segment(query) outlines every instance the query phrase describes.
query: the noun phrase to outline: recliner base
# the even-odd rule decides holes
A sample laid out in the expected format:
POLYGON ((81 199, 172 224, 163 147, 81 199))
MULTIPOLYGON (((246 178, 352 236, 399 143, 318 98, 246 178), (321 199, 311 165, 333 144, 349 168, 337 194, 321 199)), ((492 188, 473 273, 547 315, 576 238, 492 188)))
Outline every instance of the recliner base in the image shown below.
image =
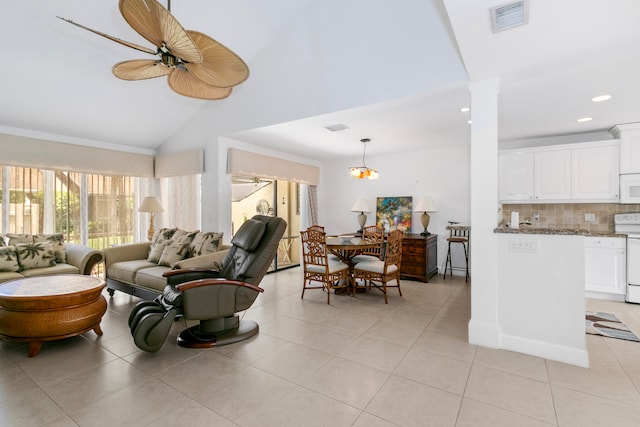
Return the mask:
POLYGON ((178 346, 189 348, 208 348, 226 345, 246 340, 256 335, 260 329, 256 322, 249 320, 243 320, 238 323, 238 326, 230 329, 207 333, 203 333, 200 325, 196 325, 182 331, 179 335, 177 340, 178 346))

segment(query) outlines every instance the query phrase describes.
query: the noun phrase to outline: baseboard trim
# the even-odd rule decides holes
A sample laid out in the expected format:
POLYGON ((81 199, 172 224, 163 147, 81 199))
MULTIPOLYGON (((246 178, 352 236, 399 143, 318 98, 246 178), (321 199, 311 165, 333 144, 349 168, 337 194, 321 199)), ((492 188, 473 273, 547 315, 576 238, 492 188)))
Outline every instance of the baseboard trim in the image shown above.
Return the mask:
POLYGON ((469 338, 468 340, 470 344, 480 345, 485 347, 496 348, 500 348, 500 328, 498 324, 477 321, 472 319, 469 322, 468 326, 469 338))
POLYGON ((561 362, 586 368, 589 366, 589 356, 587 350, 559 345, 525 338, 507 335, 501 335, 500 340, 502 349, 518 352, 547 359, 561 362))

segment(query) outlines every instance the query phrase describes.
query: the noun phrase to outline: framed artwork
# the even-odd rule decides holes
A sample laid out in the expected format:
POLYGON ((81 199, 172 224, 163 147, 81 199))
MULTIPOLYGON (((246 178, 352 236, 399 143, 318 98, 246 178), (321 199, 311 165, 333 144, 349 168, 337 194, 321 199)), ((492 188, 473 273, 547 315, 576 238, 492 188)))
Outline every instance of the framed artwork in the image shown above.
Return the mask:
POLYGON ((411 233, 412 221, 412 197, 378 197, 376 207, 376 226, 383 228, 387 232, 397 229, 407 233, 411 233))

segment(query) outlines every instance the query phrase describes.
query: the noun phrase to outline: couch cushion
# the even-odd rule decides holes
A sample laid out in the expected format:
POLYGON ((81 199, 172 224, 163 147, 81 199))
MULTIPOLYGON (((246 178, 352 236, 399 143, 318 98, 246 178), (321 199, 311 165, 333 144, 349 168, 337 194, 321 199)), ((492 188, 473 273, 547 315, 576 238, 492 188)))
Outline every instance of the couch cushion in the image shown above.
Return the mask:
POLYGON ((135 284, 141 286, 154 289, 160 292, 162 292, 167 284, 166 278, 162 276, 164 273, 171 270, 170 267, 162 266, 155 266, 153 267, 145 268, 140 270, 136 273, 135 280, 135 284))
POLYGON ((44 275, 67 274, 80 274, 79 268, 75 266, 69 264, 63 263, 56 263, 56 266, 24 270, 20 273, 26 277, 30 277, 44 275))
POLYGON ((4 236, 0 235, 0 247, 5 247, 7 246, 5 240, 4 236))
POLYGON ((0 283, 10 280, 19 279, 24 277, 23 275, 17 272, 0 272, 0 283))
POLYGON ((55 256, 52 244, 48 242, 37 242, 33 243, 18 243, 15 245, 17 254, 18 261, 23 271, 24 270, 38 268, 55 266, 55 256))
POLYGON ((150 250, 147 258, 147 262, 158 263, 165 247, 171 243, 172 243, 172 240, 165 240, 155 245, 150 246, 150 250))
POLYGON ((214 253, 221 249, 224 232, 198 232, 193 239, 190 246, 190 252, 189 257, 194 257, 214 253))
POLYGON ((20 272, 20 266, 18 260, 15 246, 5 246, 0 248, 0 272, 20 272))
POLYGON ((155 232, 152 238, 151 243, 152 246, 166 240, 171 240, 171 239, 173 235, 177 230, 177 228, 162 228, 160 229, 155 231, 155 232))
POLYGON ((138 271, 144 268, 156 267, 157 265, 154 263, 149 262, 145 260, 133 260, 131 261, 124 261, 115 263, 110 265, 107 272, 107 277, 117 280, 129 283, 135 283, 135 276, 138 271))
POLYGON ((172 267, 177 263, 185 258, 189 253, 189 243, 182 243, 172 240, 169 244, 164 247, 162 254, 158 263, 159 266, 165 266, 172 267))

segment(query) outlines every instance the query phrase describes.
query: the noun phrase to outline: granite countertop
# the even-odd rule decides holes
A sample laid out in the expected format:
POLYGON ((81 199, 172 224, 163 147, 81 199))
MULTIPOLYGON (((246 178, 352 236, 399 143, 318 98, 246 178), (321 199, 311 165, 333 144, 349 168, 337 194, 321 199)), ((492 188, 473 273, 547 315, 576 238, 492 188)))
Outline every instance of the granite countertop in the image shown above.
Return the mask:
POLYGON ((626 238, 626 234, 617 234, 612 231, 608 232, 598 231, 592 231, 584 229, 565 229, 543 228, 537 228, 525 225, 517 229, 505 227, 498 227, 494 229, 494 233, 515 234, 533 234, 556 235, 579 235, 584 236, 607 237, 617 237, 626 238))

